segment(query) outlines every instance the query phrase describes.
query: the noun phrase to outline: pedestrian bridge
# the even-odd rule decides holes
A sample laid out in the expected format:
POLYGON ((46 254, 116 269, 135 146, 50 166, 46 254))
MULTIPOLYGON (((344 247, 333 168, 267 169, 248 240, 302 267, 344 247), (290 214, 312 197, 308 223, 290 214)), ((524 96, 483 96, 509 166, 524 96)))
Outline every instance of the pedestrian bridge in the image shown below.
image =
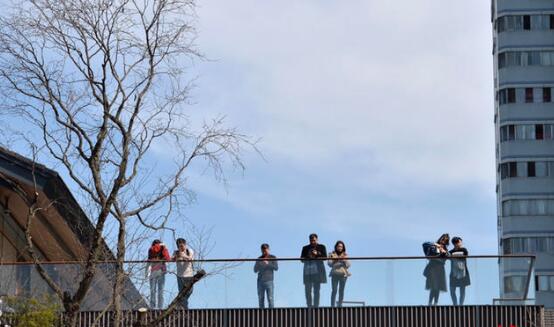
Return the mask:
MULTIPOLYGON (((336 307, 340 304, 338 294, 332 302, 333 284, 327 259, 321 259, 326 269, 327 282, 320 284, 319 303, 307 308, 303 276, 305 263, 298 258, 275 258, 277 266, 273 274, 274 309, 259 309, 260 303, 257 290, 257 275, 253 268, 260 259, 216 259, 194 260, 195 271, 204 270, 207 274, 195 284, 189 302, 189 310, 177 310, 164 320, 164 326, 377 326, 389 327, 418 326, 483 326, 500 327, 545 326, 545 317, 549 316, 540 305, 534 304, 534 257, 525 255, 479 256, 433 259, 422 257, 350 257, 350 276, 346 278, 342 307, 336 307), (447 285, 440 292, 438 306, 428 306, 428 263, 439 259, 445 268, 433 277, 442 275, 447 285), (462 300, 459 287, 451 291, 451 270, 457 260, 465 260, 470 278, 462 300)), ((149 320, 162 313, 178 294, 174 262, 167 262, 162 308, 150 308, 150 281, 146 273, 147 261, 127 261, 124 266, 133 285, 126 285, 134 290, 123 300, 125 325, 131 326, 149 320)), ((43 280, 32 263, 0 263, 0 294, 5 298, 39 298, 48 293, 55 302, 54 294, 43 280)), ((93 292, 83 302, 79 316, 79 326, 109 326, 113 313, 103 305, 111 301, 115 267, 114 262, 101 262, 98 266, 93 292)), ((66 292, 74 293, 83 269, 83 262, 43 262, 46 273, 66 292)), ((8 315, 11 308, 3 308, 8 315)))

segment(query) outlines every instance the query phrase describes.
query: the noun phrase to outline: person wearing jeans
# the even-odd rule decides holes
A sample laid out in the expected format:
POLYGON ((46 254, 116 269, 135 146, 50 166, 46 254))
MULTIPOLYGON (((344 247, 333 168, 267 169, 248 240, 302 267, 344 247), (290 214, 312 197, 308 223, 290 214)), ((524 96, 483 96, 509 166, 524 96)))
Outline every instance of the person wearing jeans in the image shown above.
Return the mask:
POLYGON ((165 273, 161 270, 157 270, 152 272, 149 279, 150 287, 150 304, 151 308, 156 309, 163 309, 164 297, 165 273))
POLYGON ((320 291, 320 285, 327 282, 325 267, 323 261, 327 254, 325 246, 318 243, 318 237, 316 233, 309 235, 309 241, 310 243, 302 248, 301 259, 304 265, 303 274, 303 280, 305 288, 306 303, 308 307, 319 307, 320 291), (313 298, 312 295, 312 290, 313 292, 313 298))
POLYGON ((165 262, 170 260, 169 252, 165 246, 160 240, 156 239, 153 242, 148 252, 148 260, 150 261, 147 268, 147 277, 149 278, 150 290, 150 307, 154 309, 156 308, 160 309, 163 308, 164 298, 163 291, 164 293, 165 278, 166 270, 167 270, 165 262))
POLYGON ((347 278, 350 276, 350 272, 348 270, 350 267, 350 261, 346 258, 348 258, 344 242, 340 240, 336 242, 333 252, 329 254, 328 264, 331 268, 330 274, 332 282, 331 305, 333 308, 336 304, 335 299, 336 301, 337 289, 339 294, 338 307, 342 307, 344 296, 344 290, 347 278))
POLYGON ((267 293, 267 302, 268 308, 272 309, 274 307, 273 296, 273 272, 279 269, 276 258, 275 256, 270 254, 269 248, 269 244, 265 243, 261 245, 262 255, 258 257, 258 261, 254 265, 254 272, 258 274, 258 303, 261 309, 265 308, 265 297, 267 293))
POLYGON ((265 297, 267 294, 268 306, 270 308, 274 308, 274 271, 278 271, 278 263, 275 256, 270 254, 270 248, 268 244, 265 243, 261 245, 262 255, 259 257, 254 266, 254 272, 258 274, 257 283, 257 287, 259 303, 259 308, 265 308, 265 297))
POLYGON ((194 254, 193 250, 187 247, 186 240, 182 238, 178 238, 176 242, 178 249, 175 251, 172 259, 176 261, 177 271, 177 282, 178 286, 179 294, 186 288, 188 287, 188 289, 184 295, 180 298, 180 304, 183 309, 188 309, 188 302, 191 295, 192 295, 193 289, 192 283, 194 274, 192 263, 194 258, 194 254))

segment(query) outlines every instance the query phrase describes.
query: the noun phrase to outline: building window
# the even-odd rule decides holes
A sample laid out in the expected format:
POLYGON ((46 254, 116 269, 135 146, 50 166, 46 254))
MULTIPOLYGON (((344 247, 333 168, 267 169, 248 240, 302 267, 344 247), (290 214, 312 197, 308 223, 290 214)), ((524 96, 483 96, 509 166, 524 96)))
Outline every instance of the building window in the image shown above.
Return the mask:
POLYGON ((498 63, 499 69, 506 67, 506 54, 504 53, 499 53, 498 56, 498 63))
POLYGON ((544 139, 550 140, 548 139, 554 139, 554 124, 548 124, 544 125, 544 139))
POLYGON ((522 292, 524 289, 524 282, 527 278, 524 276, 508 276, 504 277, 504 289, 506 293, 518 292, 522 292))
POLYGON ((551 102, 551 89, 550 87, 547 87, 543 88, 543 102, 547 103, 550 102, 551 102))
POLYGON ((533 101, 533 88, 525 88, 525 102, 528 103, 532 103, 533 101))
POLYGON ((499 169, 501 179, 511 178, 518 177, 541 177, 554 178, 554 161, 537 161, 525 162, 522 161, 518 162, 506 162, 500 164, 499 169))
POLYGON ((512 177, 517 177, 517 163, 513 162, 509 162, 511 163, 508 163, 508 167, 509 177, 514 178, 512 177))
MULTIPOLYGON (((502 202, 502 216, 526 216, 545 215, 549 216, 554 215, 554 199, 516 199, 512 200, 506 200, 502 202)), ((550 247, 551 251, 554 252, 554 239, 552 239, 550 247)))
POLYGON ((554 291, 554 275, 536 275, 535 278, 535 290, 537 291, 546 292, 550 292, 554 291))
POLYGON ((508 103, 507 102, 506 94, 506 90, 504 89, 500 90, 496 93, 496 99, 500 105, 508 103))
POLYGON ((527 162, 527 177, 534 177, 536 176, 535 171, 535 162, 527 162))
POLYGON ((531 28, 531 20, 529 15, 524 15, 523 18, 523 29, 526 30, 530 30, 531 28))
POLYGON ((502 241, 502 246, 504 254, 518 254, 541 253, 554 253, 554 237, 514 237, 512 238, 507 238, 502 241))
POLYGON ((515 103, 516 101, 516 95, 515 88, 508 88, 507 91, 507 97, 508 103, 515 103))
POLYGON ((498 33, 528 30, 543 30, 554 29, 553 15, 542 15, 538 14, 536 15, 513 15, 498 17, 496 21, 496 29, 498 33))
POLYGON ((537 124, 535 125, 506 125, 500 127, 500 142, 514 141, 525 140, 549 140, 554 139, 554 124, 537 124))
POLYGON ((516 133, 515 139, 518 140, 533 140, 535 137, 535 126, 533 125, 516 125, 515 128, 515 135, 516 133))
POLYGON ((548 169, 547 162, 541 161, 537 161, 539 162, 535 162, 535 171, 536 177, 548 177, 548 169))
POLYGON ((496 97, 499 104, 503 105, 511 103, 537 103, 541 102, 548 103, 552 102, 552 98, 551 94, 552 90, 552 87, 541 87, 537 88, 507 88, 501 89, 496 93, 496 97))
POLYGON ((554 66, 554 51, 508 51, 498 54, 498 65, 499 69, 502 68, 516 66, 554 66))
POLYGON ((537 124, 539 125, 535 125, 535 139, 538 140, 542 140, 544 137, 544 125, 543 125, 537 124))

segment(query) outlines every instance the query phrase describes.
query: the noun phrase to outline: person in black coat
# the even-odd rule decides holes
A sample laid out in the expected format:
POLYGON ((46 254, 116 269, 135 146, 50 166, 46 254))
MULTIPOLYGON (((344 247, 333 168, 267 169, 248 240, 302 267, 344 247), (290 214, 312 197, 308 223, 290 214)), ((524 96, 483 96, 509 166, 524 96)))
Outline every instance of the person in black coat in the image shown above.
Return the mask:
POLYGON ((452 259, 450 259, 451 263, 450 278, 450 292, 453 304, 454 305, 463 305, 465 297, 465 288, 471 284, 466 258, 468 255, 468 250, 463 245, 463 240, 459 237, 455 237, 451 240, 454 247, 450 252, 452 259), (456 296, 456 288, 460 288, 460 293, 459 302, 456 296), (453 259, 460 256, 461 258, 453 259))
POLYGON ((426 289, 429 290, 429 296, 428 305, 437 305, 438 303, 440 291, 445 292, 447 291, 445 267, 444 268, 446 259, 443 258, 449 255, 447 248, 450 242, 449 234, 443 234, 435 244, 436 249, 435 253, 426 254, 430 259, 424 270, 424 275, 426 278, 426 289))
POLYGON ((320 291, 320 285, 327 282, 325 267, 323 259, 326 258, 327 254, 326 247, 323 245, 318 243, 318 237, 316 233, 310 234, 309 239, 310 244, 307 245, 302 248, 301 257, 303 264, 304 262, 303 276, 303 280, 305 287, 305 293, 307 305, 309 307, 319 307, 320 291), (313 302, 312 299, 312 289, 313 291, 313 302))

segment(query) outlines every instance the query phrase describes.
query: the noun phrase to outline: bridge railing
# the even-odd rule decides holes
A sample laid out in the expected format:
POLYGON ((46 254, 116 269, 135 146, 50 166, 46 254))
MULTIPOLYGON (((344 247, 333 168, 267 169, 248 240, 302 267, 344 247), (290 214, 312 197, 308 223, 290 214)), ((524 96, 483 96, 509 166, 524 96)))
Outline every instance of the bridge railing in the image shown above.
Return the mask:
MULTIPOLYGON (((311 282, 323 282, 310 284, 311 305, 323 307, 341 305, 346 307, 371 306, 409 306, 428 305, 431 291, 436 291, 439 305, 462 304, 466 305, 525 304, 532 303, 534 289, 531 285, 534 271, 534 257, 525 255, 481 256, 436 258, 414 257, 350 257, 346 277, 340 274, 343 270, 337 269, 331 274, 330 262, 326 259, 302 261, 298 258, 278 258, 274 260, 246 259, 220 259, 198 260, 191 262, 193 272, 203 269, 208 274, 195 285, 188 301, 189 308, 209 309, 255 308, 260 307, 259 286, 268 287, 270 283, 258 283, 258 274, 253 270, 256 265, 264 271, 275 265, 278 269, 264 275, 264 282, 272 276, 273 304, 274 308, 295 308, 308 306, 306 283, 311 282), (461 262, 468 268, 464 273, 460 272, 461 262), (344 281, 344 291, 342 299, 340 290, 344 281), (317 290, 319 285, 319 303, 316 302, 317 290), (315 272, 312 277, 304 277, 310 272, 315 272), (332 298, 335 283, 337 294, 332 298), (453 288, 455 298, 450 295, 453 288)), ((178 294, 177 262, 165 262, 165 273, 160 273, 152 266, 161 262, 129 261, 124 264, 128 278, 123 291, 124 309, 136 309, 140 307, 165 308, 178 294), (161 293, 164 303, 159 303, 161 293), (152 287, 159 288, 152 293, 152 287)), ((49 296, 55 302, 57 297, 32 263, 0 263, 0 296, 7 299, 49 296)), ((115 274, 115 262, 98 263, 96 276, 81 309, 87 311, 103 310, 111 303, 115 274)), ((51 262, 42 264, 49 278, 64 291, 73 295, 82 276, 84 262, 51 262)), ((269 307, 266 291, 263 306, 269 307)))

